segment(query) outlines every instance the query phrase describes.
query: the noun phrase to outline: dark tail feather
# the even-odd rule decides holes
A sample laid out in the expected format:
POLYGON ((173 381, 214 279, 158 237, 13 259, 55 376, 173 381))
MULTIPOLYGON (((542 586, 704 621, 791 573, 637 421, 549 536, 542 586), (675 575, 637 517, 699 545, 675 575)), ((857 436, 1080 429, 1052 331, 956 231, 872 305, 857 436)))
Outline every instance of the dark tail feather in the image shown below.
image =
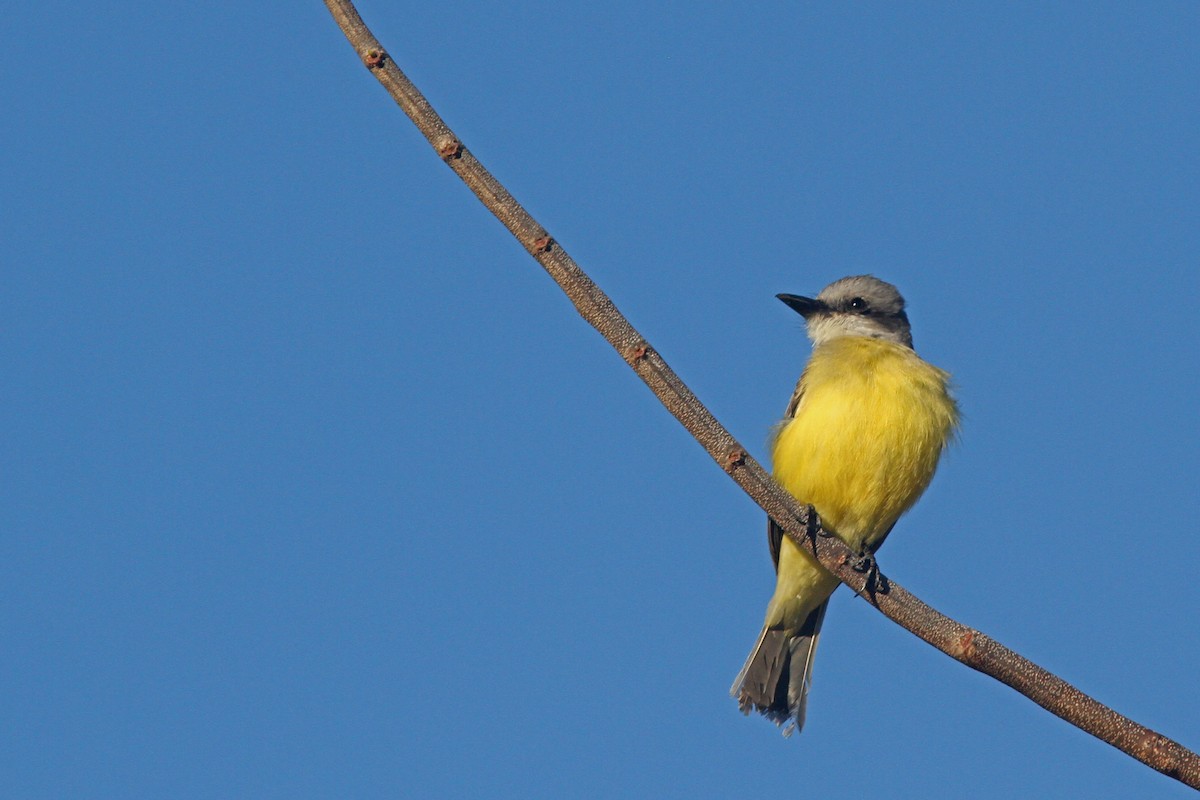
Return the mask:
POLYGON ((758 711, 779 726, 794 720, 784 731, 785 736, 800 731, 804 724, 808 691, 811 684, 812 664, 819 633, 828 603, 828 599, 812 611, 799 630, 764 628, 754 648, 731 688, 731 695, 736 698, 743 713, 758 711))

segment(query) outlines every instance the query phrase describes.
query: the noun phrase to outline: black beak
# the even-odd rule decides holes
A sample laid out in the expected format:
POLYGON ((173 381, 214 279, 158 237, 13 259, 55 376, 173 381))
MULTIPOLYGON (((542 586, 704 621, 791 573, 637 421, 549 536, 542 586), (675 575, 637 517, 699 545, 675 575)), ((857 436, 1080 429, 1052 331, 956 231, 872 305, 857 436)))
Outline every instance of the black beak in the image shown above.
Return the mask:
POLYGON ((824 302, 817 299, 787 294, 778 294, 777 298, 787 305, 791 309, 807 319, 809 317, 817 313, 828 310, 828 306, 824 302))

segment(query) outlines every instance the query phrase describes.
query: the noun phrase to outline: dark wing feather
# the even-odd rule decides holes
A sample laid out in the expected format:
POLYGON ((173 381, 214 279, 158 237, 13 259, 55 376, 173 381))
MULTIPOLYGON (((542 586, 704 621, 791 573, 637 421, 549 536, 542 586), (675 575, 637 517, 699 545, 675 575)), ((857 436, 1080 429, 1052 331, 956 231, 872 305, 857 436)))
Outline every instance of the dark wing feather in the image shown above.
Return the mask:
MULTIPOLYGON (((778 571, 779 555, 782 538, 785 534, 773 519, 768 518, 768 542, 775 570, 778 571)), ((802 373, 787 406, 782 422, 780 423, 780 427, 795 416, 801 404, 804 393, 806 373, 802 373)))
POLYGON ((784 419, 790 419, 794 418, 803 398, 806 380, 806 371, 801 374, 785 412, 784 419))

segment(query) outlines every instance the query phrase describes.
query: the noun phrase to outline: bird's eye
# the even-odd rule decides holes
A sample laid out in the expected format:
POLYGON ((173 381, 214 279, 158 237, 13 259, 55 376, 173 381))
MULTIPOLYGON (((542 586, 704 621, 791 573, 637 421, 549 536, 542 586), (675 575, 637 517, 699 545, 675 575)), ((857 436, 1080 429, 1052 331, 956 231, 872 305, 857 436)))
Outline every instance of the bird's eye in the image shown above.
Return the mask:
POLYGON ((868 306, 867 302, 862 297, 855 297, 849 301, 849 307, 853 310, 862 312, 867 310, 868 306))

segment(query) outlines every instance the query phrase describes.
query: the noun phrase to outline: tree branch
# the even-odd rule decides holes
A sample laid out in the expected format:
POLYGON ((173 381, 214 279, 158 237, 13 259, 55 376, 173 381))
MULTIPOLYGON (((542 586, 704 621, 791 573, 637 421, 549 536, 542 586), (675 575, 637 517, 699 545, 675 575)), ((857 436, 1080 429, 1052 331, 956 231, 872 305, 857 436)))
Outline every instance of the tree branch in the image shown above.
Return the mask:
POLYGON ((596 328, 719 465, 800 546, 815 554, 821 564, 892 620, 951 657, 1006 684, 1054 714, 1168 776, 1200 790, 1200 758, 1180 744, 1121 715, 990 638, 935 611, 893 581, 887 583, 887 590, 871 591, 865 586, 866 576, 852 567, 859 559, 840 539, 822 535, 817 515, 782 489, 724 428, 582 270, 465 147, 379 44, 349 0, 324 0, 327 7, 360 58, 446 162, 562 288, 583 318, 596 328))

